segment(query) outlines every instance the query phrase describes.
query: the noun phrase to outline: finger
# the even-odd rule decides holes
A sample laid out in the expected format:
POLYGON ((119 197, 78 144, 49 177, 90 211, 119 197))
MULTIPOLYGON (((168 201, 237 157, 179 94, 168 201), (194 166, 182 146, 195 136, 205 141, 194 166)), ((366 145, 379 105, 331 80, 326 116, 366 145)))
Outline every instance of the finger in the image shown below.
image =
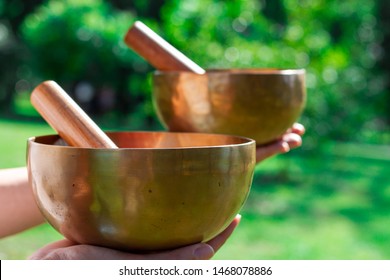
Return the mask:
POLYGON ((57 245, 60 246, 60 244, 50 244, 51 246, 44 247, 38 251, 29 258, 32 260, 131 260, 143 260, 146 258, 142 255, 132 254, 102 247, 87 245, 77 245, 62 247, 57 247, 57 245))
POLYGON ((285 153, 289 151, 290 147, 288 143, 282 140, 280 140, 264 146, 261 146, 257 147, 256 152, 256 161, 257 163, 277 154, 281 153, 285 153))
POLYGON ((134 254, 134 253, 123 252, 105 248, 100 247, 90 246, 88 256, 93 255, 95 259, 108 260, 110 259, 115 260, 205 260, 209 259, 214 255, 214 251, 212 247, 207 244, 200 243, 196 244, 183 247, 176 249, 152 253, 148 252, 134 254))
POLYGON ((47 254, 58 249, 62 249, 68 247, 76 245, 77 244, 67 239, 63 239, 63 240, 56 241, 45 246, 41 248, 28 258, 33 259, 40 259, 44 258, 47 254))
POLYGON ((258 146, 256 150, 256 161, 257 163, 270 157, 280 153, 286 153, 290 151, 290 150, 301 146, 302 144, 302 137, 299 135, 295 133, 288 133, 284 135, 283 135, 281 140, 276 141, 267 145, 262 146, 258 146))
POLYGON ((237 215, 229 226, 221 233, 217 236, 211 240, 204 244, 197 244, 173 250, 169 252, 165 252, 158 254, 153 254, 146 256, 149 259, 191 259, 206 260, 212 258, 213 256, 222 246, 231 235, 236 227, 237 227, 241 219, 241 215, 237 215))
POLYGON ((144 259, 151 260, 207 260, 213 257, 215 253, 213 247, 208 244, 204 243, 200 243, 191 245, 168 251, 157 253, 147 254, 143 256, 144 259))
POLYGON ((78 244, 66 239, 57 241, 47 245, 36 252, 29 259, 36 260, 38 259, 43 260, 102 260, 129 259, 144 259, 137 255, 114 250, 97 246, 87 245, 78 244))
POLYGON ((125 252, 97 246, 87 245, 78 245, 68 240, 62 240, 50 244, 40 249, 29 258, 32 260, 107 260, 164 260, 162 259, 171 260, 206 260, 211 258, 214 254, 214 250, 209 244, 197 244, 188 246, 173 250, 165 251, 157 253, 149 253, 137 254, 125 252))
POLYGON ((290 134, 286 134, 282 137, 282 141, 288 144, 290 150, 291 149, 296 148, 302 145, 302 138, 300 135, 293 133, 288 133, 290 134))
POLYGON ((298 123, 294 123, 291 128, 287 130, 287 133, 294 133, 299 135, 303 135, 305 132, 305 128, 302 124, 298 123))
POLYGON ((207 242, 214 250, 214 252, 217 252, 231 235, 236 227, 237 227, 241 219, 241 215, 238 214, 234 219, 230 225, 220 234, 211 240, 207 242))

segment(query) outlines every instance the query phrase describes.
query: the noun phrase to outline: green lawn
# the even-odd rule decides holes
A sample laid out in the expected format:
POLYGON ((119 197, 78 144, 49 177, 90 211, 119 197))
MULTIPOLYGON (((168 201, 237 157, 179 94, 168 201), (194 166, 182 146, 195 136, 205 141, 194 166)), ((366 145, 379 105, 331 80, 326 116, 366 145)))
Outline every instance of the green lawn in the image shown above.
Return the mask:
POLYGON ((14 121, 5 121, 0 119, 0 149, 1 155, 0 168, 11 167, 16 167, 20 166, 25 165, 26 153, 26 147, 27 139, 33 136, 45 134, 52 134, 55 132, 49 126, 39 123, 26 123, 14 121))
POLYGON ((383 155, 383 159, 372 159, 357 157, 351 154, 341 155, 335 152, 337 145, 328 150, 328 156, 318 155, 305 156, 294 153, 290 156, 278 156, 258 166, 251 194, 242 212, 244 220, 229 244, 221 250, 217 258, 226 259, 234 258, 245 259, 390 259, 390 176, 388 175, 390 163, 390 151, 383 155))
MULTIPOLYGON (((390 147, 348 144, 342 143, 334 144, 330 143, 324 150, 313 153, 303 153, 301 149, 295 150, 286 155, 280 155, 268 160, 257 166, 251 193, 247 202, 242 210, 242 222, 231 238, 217 254, 215 259, 390 259, 390 175, 388 175, 390 163, 390 147)), ((0 167, 4 168, 24 165, 25 161, 26 139, 31 136, 52 133, 52 129, 46 125, 6 121, 0 119, 0 149, 2 156, 0 167)), ((0 259, 23 259, 45 244, 62 237, 46 224, 0 241, 0 259)))

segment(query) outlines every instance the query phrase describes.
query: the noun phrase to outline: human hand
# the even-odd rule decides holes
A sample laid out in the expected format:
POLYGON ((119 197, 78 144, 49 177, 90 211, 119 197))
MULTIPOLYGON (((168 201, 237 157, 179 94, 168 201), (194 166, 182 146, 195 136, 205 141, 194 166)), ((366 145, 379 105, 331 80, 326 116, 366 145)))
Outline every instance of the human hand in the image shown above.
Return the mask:
POLYGON ((302 140, 301 136, 304 134, 305 130, 304 126, 298 123, 294 123, 292 127, 286 131, 286 133, 282 135, 280 139, 268 144, 260 146, 257 146, 256 151, 256 161, 257 163, 263 160, 279 153, 286 153, 292 149, 298 147, 302 145, 302 140))
POLYGON ((199 260, 206 260, 212 258, 214 255, 222 246, 230 236, 239 223, 241 216, 237 215, 231 224, 220 234, 206 243, 199 243, 167 251, 153 253, 137 254, 125 252, 97 246, 78 244, 66 239, 54 242, 40 249, 31 256, 30 259, 35 260, 165 260, 186 260, 190 259, 199 260))

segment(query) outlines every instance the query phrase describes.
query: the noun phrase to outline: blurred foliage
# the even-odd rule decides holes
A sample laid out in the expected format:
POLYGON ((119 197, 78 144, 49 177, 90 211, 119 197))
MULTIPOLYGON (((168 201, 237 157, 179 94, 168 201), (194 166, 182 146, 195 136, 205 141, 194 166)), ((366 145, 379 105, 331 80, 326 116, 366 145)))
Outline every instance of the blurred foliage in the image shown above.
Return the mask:
POLYGON ((129 128, 148 129, 159 127, 151 102, 150 73, 154 70, 145 61, 126 47, 122 40, 126 31, 135 19, 142 20, 176 47, 204 68, 263 67, 294 68, 305 68, 307 72, 308 103, 301 121, 308 128, 304 146, 309 149, 315 147, 325 139, 380 143, 390 142, 389 125, 390 98, 388 79, 390 64, 384 48, 389 41, 389 27, 384 10, 390 10, 390 5, 387 0, 376 1, 294 0, 202 0, 186 1, 178 0, 142 1, 64 0, 34 1, 0 0, 0 56, 1 62, 0 83, 0 108, 9 108, 13 100, 23 93, 30 92, 35 85, 45 79, 54 79, 78 100, 90 114, 95 114, 104 123, 114 127, 122 124, 129 128))
POLYGON ((52 79, 57 81, 71 93, 75 94, 75 98, 89 114, 103 113, 114 108, 122 119, 131 113, 133 118, 139 116, 138 121, 147 121, 152 109, 147 110, 145 99, 149 99, 148 90, 148 82, 144 77, 149 65, 138 56, 127 48, 123 41, 123 36, 134 19, 132 12, 117 10, 107 3, 103 1, 86 0, 82 1, 72 0, 64 1, 49 1, 46 5, 39 8, 32 14, 27 17, 22 27, 23 38, 29 47, 31 57, 28 61, 31 68, 37 70, 40 79, 52 79), (81 89, 81 95, 77 95, 78 85, 81 89), (87 90, 90 96, 85 96, 87 90), (106 103, 113 104, 107 107, 106 103))

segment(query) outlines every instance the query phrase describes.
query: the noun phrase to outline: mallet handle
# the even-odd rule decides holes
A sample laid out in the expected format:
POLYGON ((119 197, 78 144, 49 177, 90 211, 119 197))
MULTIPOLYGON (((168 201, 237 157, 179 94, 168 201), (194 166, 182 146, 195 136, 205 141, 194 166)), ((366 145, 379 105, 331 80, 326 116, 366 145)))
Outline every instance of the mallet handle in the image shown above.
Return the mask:
POLYGON ((140 21, 136 21, 129 29, 124 39, 125 43, 157 69, 159 70, 172 71, 189 71, 200 74, 204 74, 205 70, 203 69, 170 44, 148 27, 140 21))
POLYGON ((31 94, 31 102, 36 109, 41 115, 60 136, 71 146, 89 148, 109 148, 111 149, 118 148, 112 141, 77 104, 55 81, 45 81, 36 87, 31 94))

